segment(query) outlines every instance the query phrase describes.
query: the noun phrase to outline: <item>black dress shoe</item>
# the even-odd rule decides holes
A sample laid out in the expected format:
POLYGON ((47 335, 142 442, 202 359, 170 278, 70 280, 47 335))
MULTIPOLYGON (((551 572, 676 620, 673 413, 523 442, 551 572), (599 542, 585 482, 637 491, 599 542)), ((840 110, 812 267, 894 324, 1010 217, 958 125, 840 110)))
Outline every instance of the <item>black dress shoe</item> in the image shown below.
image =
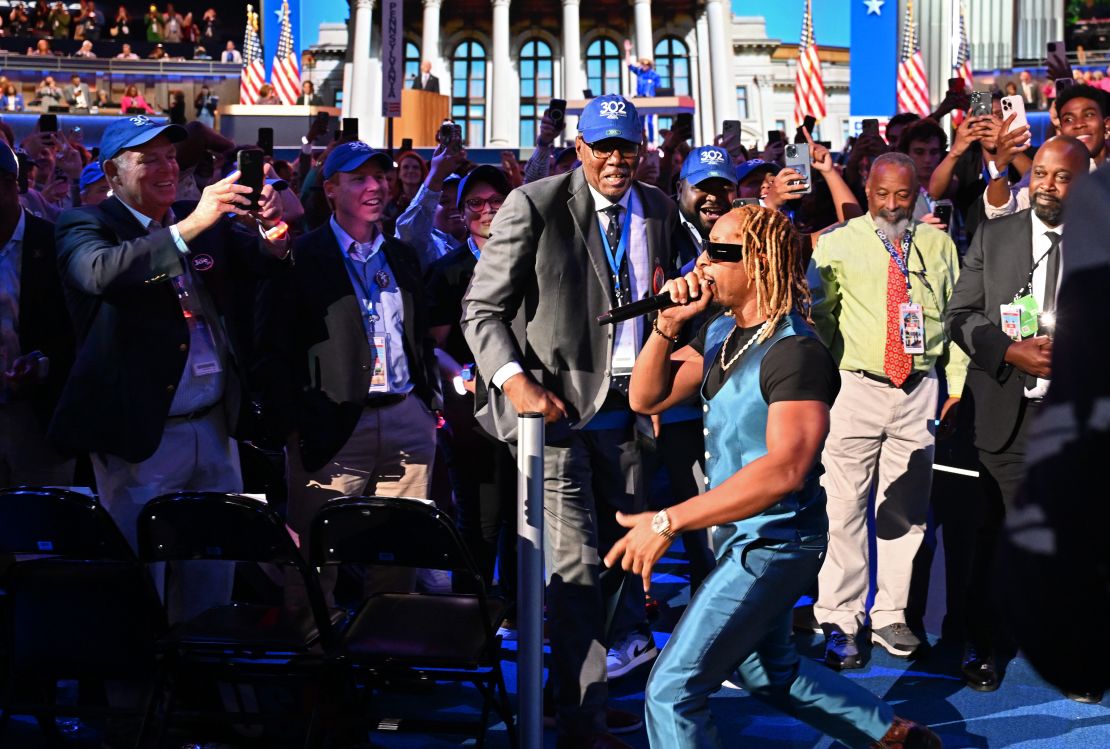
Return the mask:
POLYGON ((967 686, 976 691, 985 692, 990 692, 998 689, 1001 681, 994 656, 990 651, 967 647, 964 652, 961 668, 962 675, 967 686))
POLYGON ((1068 699, 1085 704, 1100 704, 1104 695, 1103 691, 1093 691, 1089 692, 1077 691, 1069 691, 1065 690, 1063 693, 1068 699))

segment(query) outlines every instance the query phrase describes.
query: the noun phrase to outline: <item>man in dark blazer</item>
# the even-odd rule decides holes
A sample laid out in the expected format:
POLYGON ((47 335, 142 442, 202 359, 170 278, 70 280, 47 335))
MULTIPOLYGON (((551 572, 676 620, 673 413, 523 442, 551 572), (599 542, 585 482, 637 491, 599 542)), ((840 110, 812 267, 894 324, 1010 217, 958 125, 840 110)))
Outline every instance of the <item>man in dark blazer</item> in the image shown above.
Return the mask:
MULTIPOLYGON (((642 124, 634 106, 620 96, 606 95, 591 100, 580 118, 576 147, 582 168, 514 189, 499 211, 463 303, 463 331, 483 378, 476 392, 477 414, 484 427, 505 441, 515 442, 517 413, 541 412, 547 421, 545 505, 550 526, 545 534, 553 681, 560 747, 624 747, 612 734, 615 712, 605 710, 607 669, 615 654, 602 661, 606 648, 598 553, 621 535, 613 510, 632 512, 642 509, 635 421, 627 402, 627 377, 644 336, 651 335, 651 322, 640 319, 614 326, 598 327, 596 316, 615 306, 651 295, 661 287, 671 263, 670 240, 677 224, 675 204, 656 188, 632 179, 642 148, 642 124)), ((635 644, 622 663, 646 662, 657 653, 648 633, 636 632, 635 644)), ((617 619, 644 609, 630 578, 624 583, 627 604, 618 607, 617 619)))
POLYGON ((421 63, 420 69, 420 73, 414 76, 411 88, 415 90, 423 90, 432 93, 440 93, 440 86, 438 77, 431 74, 431 63, 426 60, 421 63))
MULTIPOLYGON (((286 396, 292 433, 286 448, 289 485, 288 520, 307 553, 311 518, 326 501, 338 496, 366 494, 427 499, 435 448, 436 414, 441 402, 419 264, 411 247, 382 234, 379 223, 389 192, 384 173, 393 166, 390 157, 357 140, 334 148, 323 166, 324 191, 335 212, 328 223, 298 239, 283 305, 291 320, 282 332, 288 377, 293 389, 286 396)), ((287 586, 287 596, 296 599, 301 590, 287 586)), ((325 588, 330 588, 335 577, 326 577, 325 588)))
POLYGON ((996 542, 1004 514, 1013 504, 1024 475, 1028 428, 1047 390, 1052 350, 1052 317, 1063 250, 1060 234, 1064 220, 1062 204, 1074 180, 1088 172, 1088 152, 1081 141, 1064 135, 1046 141, 1035 157, 1029 185, 1032 208, 981 224, 971 244, 946 314, 946 328, 953 341, 970 356, 960 419, 970 422, 978 454, 984 506, 978 509, 979 528, 972 571, 968 584, 963 677, 972 688, 987 692, 997 688, 1002 677, 994 658, 996 623, 990 576, 996 542), (1022 299, 1028 299, 1029 311, 1014 327, 1011 322, 1022 299))
POLYGON ((46 438, 47 427, 62 386, 72 364, 74 343, 72 325, 65 310, 65 303, 55 261, 54 225, 25 211, 19 203, 17 156, 0 140, 0 486, 32 485, 70 485, 73 479, 74 461, 61 456, 46 438))
MULTIPOLYGON (((112 122, 101 139, 101 162, 114 195, 100 204, 63 212, 56 228, 59 268, 78 341, 78 353, 50 427, 51 438, 70 451, 90 453, 100 499, 128 539, 135 543, 138 510, 152 497, 179 490, 242 491, 235 435, 242 398, 240 391, 251 345, 251 301, 243 286, 262 276, 280 272, 288 255, 279 202, 269 185, 263 189, 261 208, 249 215, 248 187, 236 183, 237 173, 206 187, 198 203, 175 203, 178 175, 174 143, 186 137, 183 129, 136 116, 112 122), (229 213, 248 218, 247 225, 226 217, 229 213)), ((170 615, 186 617, 230 597, 230 567, 199 561, 169 601, 170 615)))

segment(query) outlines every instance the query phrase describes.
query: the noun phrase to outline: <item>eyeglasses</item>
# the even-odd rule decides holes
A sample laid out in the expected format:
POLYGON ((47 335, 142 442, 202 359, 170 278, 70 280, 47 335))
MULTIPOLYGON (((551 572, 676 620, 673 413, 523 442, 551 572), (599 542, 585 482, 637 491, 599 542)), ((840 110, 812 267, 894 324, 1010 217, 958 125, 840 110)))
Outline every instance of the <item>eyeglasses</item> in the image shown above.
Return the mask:
POLYGON ((596 159, 607 160, 616 152, 623 161, 631 161, 637 154, 639 149, 639 145, 624 141, 604 141, 593 144, 588 144, 592 154, 596 159))
POLYGON ((703 246, 711 261, 724 262, 738 262, 743 258, 744 246, 741 244, 707 241, 703 246))
POLYGON ((504 204, 504 197, 499 196, 488 198, 469 198, 464 201, 465 206, 470 210, 474 212, 482 212, 487 204, 492 211, 496 212, 504 204))

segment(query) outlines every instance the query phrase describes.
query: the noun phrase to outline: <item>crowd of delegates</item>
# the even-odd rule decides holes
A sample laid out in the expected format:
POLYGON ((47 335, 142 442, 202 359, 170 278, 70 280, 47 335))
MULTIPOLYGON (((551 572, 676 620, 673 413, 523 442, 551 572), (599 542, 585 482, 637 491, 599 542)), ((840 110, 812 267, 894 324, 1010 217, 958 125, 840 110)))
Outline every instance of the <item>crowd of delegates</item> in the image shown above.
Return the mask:
POLYGON ((138 40, 153 42, 208 44, 210 49, 217 49, 224 41, 222 25, 215 8, 210 7, 199 13, 188 10, 183 14, 171 3, 166 3, 160 11, 153 3, 145 13, 132 12, 126 5, 120 4, 112 17, 108 19, 92 0, 80 0, 77 10, 70 10, 65 3, 39 0, 35 2, 14 2, 9 11, 0 16, 0 35, 11 37, 27 37, 44 40, 69 39, 92 42, 107 40, 120 42, 138 40))
MULTIPOLYGON (((951 522, 966 529, 964 588, 949 590, 945 636, 965 645, 959 675, 977 691, 999 688, 1010 643, 991 570, 1006 518, 1015 512, 1031 439, 1051 383, 1057 283, 1069 241, 1061 238, 1067 194, 1106 159, 1109 118, 1105 91, 1076 84, 1053 101, 1056 135, 1036 150, 1002 113, 965 118, 950 139, 936 119, 967 104, 954 92, 929 119, 899 114, 880 132, 863 132, 839 159, 801 128, 795 141, 809 146, 809 169, 785 168, 783 141, 749 150, 731 134, 692 148, 680 127, 664 133, 660 149, 645 149, 644 125, 631 102, 609 94, 587 104, 571 146, 556 148, 564 122, 544 115, 528 162, 506 151, 500 166, 472 164, 463 148, 439 146, 430 160, 339 138, 321 150, 315 124, 296 162, 268 159, 261 205, 252 209, 233 171, 240 150, 198 119, 183 127, 131 116, 110 124, 94 154, 78 133, 35 133, 0 149, 0 309, 1 431, 0 484, 71 484, 84 461, 103 504, 133 543, 136 513, 149 498, 179 489, 244 490, 238 450, 261 446, 284 456, 288 525, 305 549, 313 515, 330 498, 363 493, 424 499, 451 510, 488 583, 512 593, 516 414, 545 415, 547 617, 553 655, 544 712, 558 729, 560 747, 626 747, 615 734, 640 728, 641 717, 607 707, 607 684, 658 658, 647 686, 647 727, 654 747, 713 745, 707 698, 727 678, 851 746, 937 747, 937 737, 834 672, 864 667, 860 637, 904 659, 925 651, 914 570, 927 552, 934 453, 962 433, 980 473, 951 522), (661 655, 647 623, 651 569, 679 533, 689 556, 694 600, 661 655), (800 659, 789 641, 793 603, 808 591, 825 644, 825 668, 800 659), (596 314, 665 289, 687 305, 602 329, 596 314), (869 524, 874 526, 876 585, 869 599, 869 524)), ((231 569, 205 563, 164 590, 173 617, 186 617, 231 597, 231 569)), ((417 572, 355 576, 354 594, 451 586, 443 577, 417 572)), ((1058 681, 1076 700, 1099 701, 1102 684, 1068 677, 1058 681)), ((331 571, 323 581, 329 600, 353 595, 331 571)), ((289 581, 284 595, 295 606, 305 594, 289 581)))

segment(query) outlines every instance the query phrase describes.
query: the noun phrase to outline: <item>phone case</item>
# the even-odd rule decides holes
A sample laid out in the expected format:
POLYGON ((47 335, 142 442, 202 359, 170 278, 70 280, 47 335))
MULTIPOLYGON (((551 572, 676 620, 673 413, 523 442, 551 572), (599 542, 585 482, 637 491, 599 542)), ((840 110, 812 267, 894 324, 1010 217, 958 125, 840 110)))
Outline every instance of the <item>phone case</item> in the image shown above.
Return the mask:
POLYGON ((1005 120, 1013 114, 1017 114, 1010 126, 1011 131, 1023 127, 1028 127, 1029 123, 1026 115, 1024 101, 1020 96, 1015 95, 1001 98, 1002 112, 1002 119, 1005 120))

